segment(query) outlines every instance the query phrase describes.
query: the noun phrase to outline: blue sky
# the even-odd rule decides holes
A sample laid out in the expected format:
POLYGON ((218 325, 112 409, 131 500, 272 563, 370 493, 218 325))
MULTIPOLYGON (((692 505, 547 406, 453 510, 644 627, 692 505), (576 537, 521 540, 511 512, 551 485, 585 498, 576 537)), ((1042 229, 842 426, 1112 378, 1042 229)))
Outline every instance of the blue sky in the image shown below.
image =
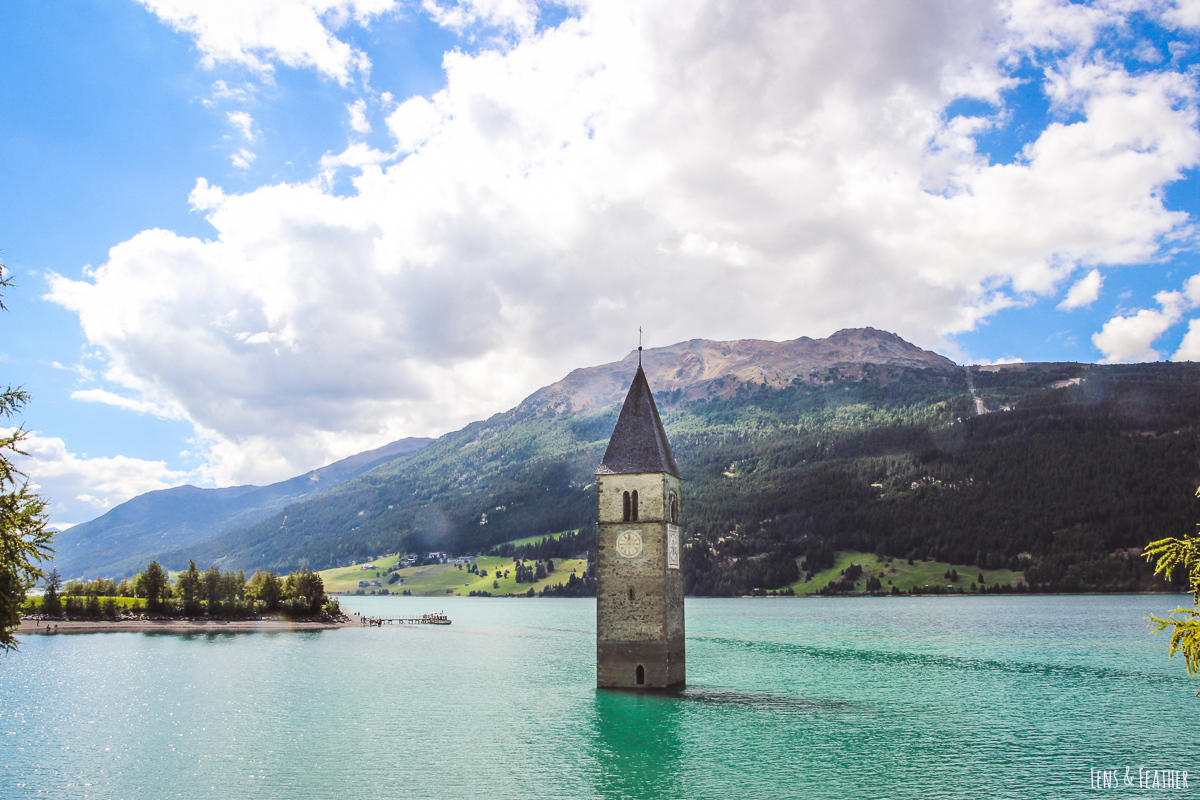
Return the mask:
POLYGON ((22 422, 34 435, 27 471, 51 501, 56 525, 79 523, 141 492, 187 482, 212 486, 275 481, 403 436, 437 435, 507 408, 573 369, 624 357, 641 324, 651 347, 696 337, 789 339, 870 324, 963 362, 1200 360, 1200 283, 1195 224, 1200 207, 1200 131, 1197 114, 1200 3, 1157 0, 964 2, 960 0, 752 3, 682 1, 382 0, 78 0, 65 6, 14 2, 0 8, 9 43, 0 52, 0 252, 15 283, 0 321, 0 383, 24 385, 34 396, 22 422))

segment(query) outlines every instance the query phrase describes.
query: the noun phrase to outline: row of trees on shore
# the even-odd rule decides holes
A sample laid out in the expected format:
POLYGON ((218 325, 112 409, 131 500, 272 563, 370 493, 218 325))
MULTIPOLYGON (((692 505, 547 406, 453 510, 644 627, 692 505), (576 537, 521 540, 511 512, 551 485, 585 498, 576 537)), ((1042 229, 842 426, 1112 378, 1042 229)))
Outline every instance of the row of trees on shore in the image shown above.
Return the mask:
POLYGON ((154 560, 137 576, 119 582, 99 577, 92 581, 71 581, 63 585, 54 571, 48 577, 44 597, 27 602, 25 610, 51 617, 115 618, 126 609, 171 617, 235 619, 252 617, 262 613, 279 613, 289 617, 340 616, 338 602, 327 597, 321 575, 304 568, 282 577, 270 571, 256 571, 248 580, 242 570, 222 572, 215 565, 201 572, 191 560, 187 570, 177 574, 174 581, 160 564, 154 560), (121 597, 134 599, 134 603, 120 602, 121 597))

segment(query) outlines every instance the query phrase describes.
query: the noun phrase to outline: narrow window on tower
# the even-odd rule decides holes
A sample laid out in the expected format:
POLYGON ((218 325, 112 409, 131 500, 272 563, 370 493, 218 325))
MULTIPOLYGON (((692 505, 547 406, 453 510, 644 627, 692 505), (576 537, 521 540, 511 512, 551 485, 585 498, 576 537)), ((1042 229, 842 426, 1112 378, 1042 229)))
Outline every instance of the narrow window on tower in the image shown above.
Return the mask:
POLYGON ((634 587, 630 587, 628 591, 628 597, 630 602, 633 602, 635 599, 634 587))
POLYGON ((631 499, 630 494, 627 490, 623 495, 623 521, 627 522, 631 521, 631 499))
POLYGON ((678 498, 673 490, 670 494, 670 510, 669 521, 673 524, 678 524, 678 498))
POLYGON ((638 521, 638 493, 635 489, 632 493, 631 504, 631 514, 630 521, 638 521))

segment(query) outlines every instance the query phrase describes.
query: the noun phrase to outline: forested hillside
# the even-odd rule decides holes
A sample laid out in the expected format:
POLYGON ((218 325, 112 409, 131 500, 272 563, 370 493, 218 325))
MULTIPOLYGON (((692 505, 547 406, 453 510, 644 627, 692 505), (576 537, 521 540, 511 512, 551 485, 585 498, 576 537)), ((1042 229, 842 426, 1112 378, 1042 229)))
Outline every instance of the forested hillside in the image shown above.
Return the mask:
POLYGON ((214 489, 183 485, 139 495, 94 519, 57 534, 55 566, 63 576, 83 578, 99 575, 131 575, 146 565, 154 555, 166 549, 187 547, 254 523, 280 509, 335 486, 374 467, 405 456, 431 443, 426 438, 407 438, 350 457, 291 479, 262 487, 250 485, 214 489))
POLYGON ((1200 414, 1200 368, 1186 363, 1103 367, 1051 363, 974 374, 976 387, 989 406, 1009 409, 978 415, 962 383, 952 388, 939 377, 915 375, 893 383, 791 388, 777 393, 751 393, 739 401, 710 403, 688 413, 718 423, 693 435, 676 436, 679 459, 691 481, 689 500, 689 591, 720 595, 785 582, 792 556, 804 555, 819 568, 836 548, 1024 571, 1027 581, 1042 590, 1139 589, 1150 573, 1130 551, 1154 538, 1191 531, 1200 514, 1192 492, 1200 479, 1197 448, 1200 414))
MULTIPOLYGON (((1192 493, 1200 480, 1200 365, 1163 363, 1125 366, 1057 364, 970 368, 974 386, 987 413, 979 414, 964 369, 881 364, 833 365, 794 378, 780 389, 765 381, 720 381, 700 397, 681 388, 656 395, 686 485, 687 587, 692 594, 736 594, 788 584, 799 578, 798 562, 817 570, 841 549, 1025 571, 1026 579, 1040 590, 1127 589, 1140 588, 1149 573, 1131 550, 1154 538, 1191 531, 1200 514, 1192 493)), ((165 555, 167 564, 219 562, 223 568, 319 569, 398 549, 473 552, 521 536, 593 526, 593 475, 619 410, 615 405, 574 412, 558 393, 554 403, 531 402, 447 436, 402 461, 383 465, 315 498, 296 504, 253 526, 192 549, 165 555)))

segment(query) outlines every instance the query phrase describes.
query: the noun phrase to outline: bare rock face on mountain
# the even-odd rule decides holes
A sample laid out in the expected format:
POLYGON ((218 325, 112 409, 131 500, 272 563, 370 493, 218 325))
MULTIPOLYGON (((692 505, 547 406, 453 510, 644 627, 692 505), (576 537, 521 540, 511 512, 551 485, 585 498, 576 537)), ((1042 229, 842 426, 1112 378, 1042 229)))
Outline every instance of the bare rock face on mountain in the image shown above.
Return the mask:
MULTIPOLYGON (((801 338, 789 341, 742 340, 727 342, 699 339, 644 351, 641 362, 659 403, 732 395, 744 384, 782 388, 797 380, 813 384, 836 379, 892 379, 908 369, 958 370, 951 359, 912 345, 894 334, 869 328, 844 329, 824 339, 801 338)), ((584 411, 620 402, 636 367, 638 354, 635 350, 619 362, 572 371, 565 379, 540 390, 525 400, 521 406, 566 411, 584 411)))

